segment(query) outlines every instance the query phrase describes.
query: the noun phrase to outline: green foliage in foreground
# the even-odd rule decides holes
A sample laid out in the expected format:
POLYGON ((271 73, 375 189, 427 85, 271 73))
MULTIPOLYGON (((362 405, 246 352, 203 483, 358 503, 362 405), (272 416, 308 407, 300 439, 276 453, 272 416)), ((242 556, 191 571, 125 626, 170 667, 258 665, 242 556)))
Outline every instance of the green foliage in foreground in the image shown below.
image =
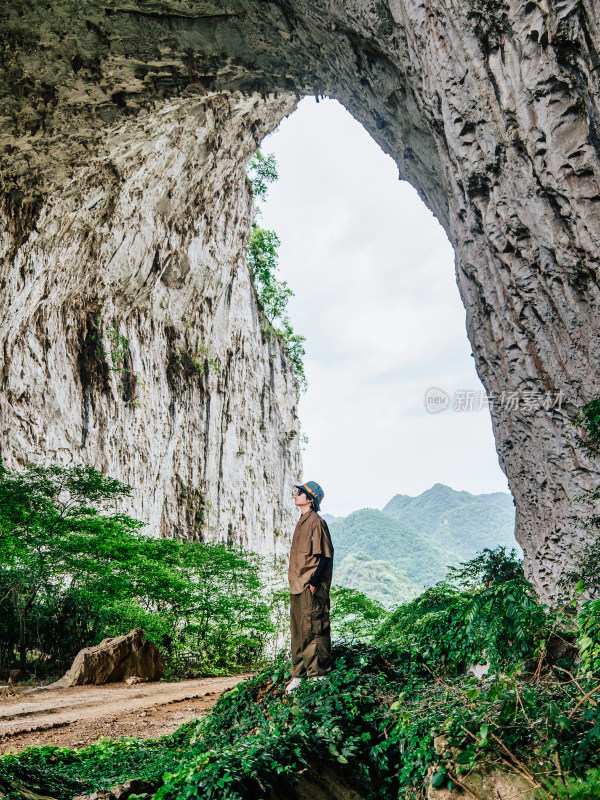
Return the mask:
POLYGON ((441 785, 454 782, 477 763, 504 757, 508 764, 526 763, 531 782, 546 786, 554 796, 552 778, 557 776, 556 752, 565 775, 582 784, 586 769, 599 766, 600 712, 588 702, 577 708, 582 692, 591 687, 585 681, 578 686, 557 676, 533 682, 530 675, 494 676, 484 681, 463 677, 448 682, 431 675, 420 662, 390 646, 384 648, 358 647, 335 650, 336 667, 326 682, 306 682, 291 696, 284 695, 287 665, 274 666, 222 697, 210 717, 180 730, 177 735, 148 743, 127 741, 99 744, 75 754, 60 748, 31 749, 20 755, 0 758, 0 784, 24 779, 52 789, 52 796, 67 800, 77 780, 79 792, 103 788, 131 777, 163 782, 155 800, 181 800, 185 798, 251 800, 293 785, 304 769, 333 770, 361 789, 365 797, 384 800, 408 797, 422 786, 428 768, 434 767, 441 785), (438 756, 433 748, 433 734, 443 732, 454 755, 438 756))
POLYGON ((447 580, 439 583, 408 604, 399 607, 384 624, 378 633, 377 640, 383 643, 392 640, 407 648, 417 649, 424 661, 434 669, 443 669, 448 676, 455 676, 468 665, 488 661, 493 671, 537 655, 544 646, 547 635, 549 620, 562 621, 549 615, 549 609, 540 604, 531 585, 525 578, 515 551, 506 557, 503 547, 493 551, 485 550, 483 554, 462 567, 450 570, 447 580))
POLYGON ((244 554, 229 546, 148 537, 139 531, 142 523, 108 510, 115 499, 129 495, 132 489, 87 467, 31 467, 19 473, 10 473, 0 467, 0 653, 7 664, 17 645, 22 668, 31 652, 51 671, 66 669, 80 648, 99 643, 103 638, 125 634, 135 627, 142 627, 147 637, 159 646, 172 670, 192 670, 199 674, 227 674, 259 664, 274 629, 271 600, 261 580, 262 559, 251 553, 244 554))
POLYGON ((478 763, 503 763, 506 770, 520 772, 528 784, 539 789, 539 796, 587 800, 597 796, 594 781, 600 767, 600 688, 598 676, 579 671, 574 647, 555 663, 546 652, 545 644, 574 619, 536 604, 515 560, 496 551, 455 572, 446 583, 410 604, 387 628, 388 641, 377 645, 338 646, 334 652, 334 669, 325 681, 305 681, 293 695, 285 695, 289 664, 278 662, 222 697, 210 716, 157 743, 98 745, 74 756, 68 751, 43 748, 0 760, 0 784, 29 769, 54 789, 55 797, 66 798, 75 778, 85 779, 87 791, 127 777, 156 778, 159 766, 163 777, 155 800, 254 800, 288 792, 307 769, 338 772, 367 798, 387 800, 410 797, 421 790, 427 775, 434 771, 434 784, 450 788, 478 763), (458 664, 472 654, 474 638, 484 646, 494 668, 483 680, 459 673, 458 664), (436 754, 433 739, 443 734, 447 750, 436 754), (492 614, 498 619, 491 633, 483 640, 482 628, 490 623, 492 614), (131 753, 141 760, 128 766, 131 753), (154 748, 154 759, 143 759, 154 748))
POLYGON ((7 755, 0 757, 0 792, 5 790, 4 800, 20 800, 22 796, 18 789, 19 783, 41 794, 47 793, 58 800, 70 800, 74 795, 104 790, 135 777, 160 785, 164 771, 175 769, 180 762, 186 758, 185 748, 188 747, 196 723, 187 723, 171 735, 152 740, 137 740, 130 738, 118 740, 102 740, 97 744, 78 750, 72 750, 62 747, 48 746, 27 748, 19 756, 7 755))

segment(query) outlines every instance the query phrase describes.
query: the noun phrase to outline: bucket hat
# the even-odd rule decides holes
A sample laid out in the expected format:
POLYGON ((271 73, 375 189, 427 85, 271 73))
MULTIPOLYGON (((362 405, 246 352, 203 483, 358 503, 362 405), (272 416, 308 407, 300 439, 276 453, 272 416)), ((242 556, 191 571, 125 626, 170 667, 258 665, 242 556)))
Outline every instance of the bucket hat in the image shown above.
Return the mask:
POLYGON ((324 493, 320 485, 313 481, 309 481, 300 485, 295 485, 296 488, 306 493, 312 500, 316 511, 320 511, 320 503, 324 497, 324 493))

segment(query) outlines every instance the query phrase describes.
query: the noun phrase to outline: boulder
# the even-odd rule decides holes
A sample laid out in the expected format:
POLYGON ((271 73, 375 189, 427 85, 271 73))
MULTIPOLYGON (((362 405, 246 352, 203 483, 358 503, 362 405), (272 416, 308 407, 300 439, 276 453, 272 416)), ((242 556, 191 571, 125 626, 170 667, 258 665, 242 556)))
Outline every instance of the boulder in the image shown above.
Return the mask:
MULTIPOLYGON (((457 784, 450 790, 445 786, 437 788, 432 785, 432 777, 438 770, 438 766, 432 766, 427 770, 425 785, 426 789, 425 796, 426 800, 513 800, 518 797, 522 800, 532 800, 536 797, 545 797, 545 794, 538 794, 534 785, 519 772, 505 768, 495 763, 479 763, 467 774, 461 774, 459 778, 461 785, 457 784)), ((454 748, 450 748, 448 740, 445 736, 435 736, 434 741, 434 747, 437 754, 441 756, 452 754, 452 762, 458 751, 454 748)))
POLYGON ((89 685, 99 685, 114 682, 123 682, 132 677, 154 681, 164 676, 164 664, 162 656, 156 645, 146 640, 143 631, 138 628, 123 636, 103 640, 99 645, 82 649, 76 656, 70 669, 58 683, 62 686, 89 685))
POLYGON ((446 788, 436 788, 431 785, 431 777, 435 771, 435 767, 429 768, 426 793, 426 800, 481 800, 513 800, 518 797, 522 800, 533 800, 537 796, 544 797, 537 794, 535 787, 517 772, 508 770, 496 765, 480 765, 466 775, 461 775, 460 780, 463 786, 455 785, 451 791, 446 788))

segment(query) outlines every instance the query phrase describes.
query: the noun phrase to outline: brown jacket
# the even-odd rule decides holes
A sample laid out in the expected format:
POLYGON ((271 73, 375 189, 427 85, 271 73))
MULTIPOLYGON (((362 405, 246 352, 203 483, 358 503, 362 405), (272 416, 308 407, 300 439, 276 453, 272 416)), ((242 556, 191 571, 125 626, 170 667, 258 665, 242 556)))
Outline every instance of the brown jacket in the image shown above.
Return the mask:
POLYGON ((327 566, 320 582, 328 588, 331 586, 334 549, 326 522, 321 518, 317 512, 311 509, 300 517, 295 529, 292 540, 288 573, 291 594, 300 594, 305 589, 316 569, 321 555, 332 559, 327 566))

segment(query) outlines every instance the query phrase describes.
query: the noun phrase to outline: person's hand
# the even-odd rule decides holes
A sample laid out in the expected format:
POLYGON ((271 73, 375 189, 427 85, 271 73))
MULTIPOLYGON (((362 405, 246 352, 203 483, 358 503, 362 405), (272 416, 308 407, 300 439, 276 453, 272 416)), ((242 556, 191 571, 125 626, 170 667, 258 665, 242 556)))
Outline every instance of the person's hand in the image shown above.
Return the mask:
POLYGON ((309 584, 309 587, 312 594, 314 594, 316 590, 316 587, 311 584, 309 584))

